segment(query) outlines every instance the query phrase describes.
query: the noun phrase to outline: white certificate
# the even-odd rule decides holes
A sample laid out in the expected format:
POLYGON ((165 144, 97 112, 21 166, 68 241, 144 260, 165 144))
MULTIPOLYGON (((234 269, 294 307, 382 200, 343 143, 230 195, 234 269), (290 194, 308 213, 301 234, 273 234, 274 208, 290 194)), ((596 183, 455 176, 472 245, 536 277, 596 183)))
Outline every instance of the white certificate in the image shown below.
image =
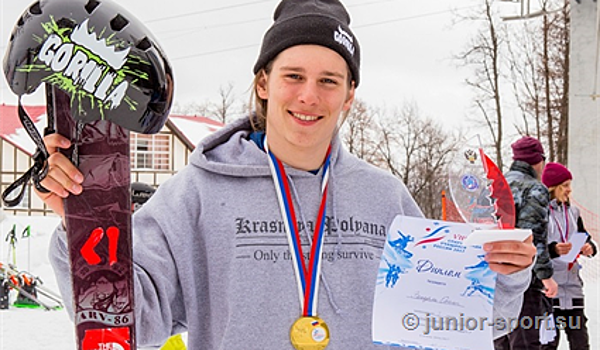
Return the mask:
POLYGON ((473 229, 469 224, 455 223, 410 217, 398 216, 391 225, 379 266, 374 302, 372 335, 374 343, 421 349, 493 350, 492 316, 496 277, 484 259, 485 252, 478 246, 464 245, 463 241, 473 229))
POLYGON ((568 254, 559 256, 557 259, 561 260, 565 262, 570 263, 574 261, 577 257, 581 250, 584 244, 586 243, 588 235, 586 232, 572 232, 569 237, 569 242, 572 243, 572 247, 568 254))

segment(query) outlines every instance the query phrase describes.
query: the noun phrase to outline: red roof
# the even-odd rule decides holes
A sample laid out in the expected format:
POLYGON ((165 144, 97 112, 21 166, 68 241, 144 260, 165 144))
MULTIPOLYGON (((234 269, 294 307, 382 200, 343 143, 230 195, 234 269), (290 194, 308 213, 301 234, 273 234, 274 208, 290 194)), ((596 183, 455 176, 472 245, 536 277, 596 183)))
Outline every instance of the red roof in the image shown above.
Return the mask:
MULTIPOLYGON (((14 137, 19 129, 24 129, 18 115, 18 106, 3 104, 0 105, 0 137, 29 155, 33 154, 28 149, 27 145, 23 144, 16 139, 14 137)), ((23 106, 27 113, 34 123, 37 123, 45 119, 45 113, 46 109, 45 106, 23 106)))
POLYGON ((178 115, 171 114, 170 113, 169 118, 179 118, 196 122, 201 122, 210 126, 214 126, 216 130, 221 128, 224 124, 220 122, 202 116, 198 116, 178 115))
MULTIPOLYGON (((13 105, 0 104, 0 137, 29 155, 33 154, 35 147, 30 140, 23 127, 18 116, 18 107, 13 105)), ((203 137, 208 133, 213 132, 221 128, 223 124, 205 117, 198 116, 170 115, 169 118, 172 122, 171 127, 176 129, 176 133, 185 139, 184 141, 192 146, 201 140, 197 139, 203 137)), ((46 106, 23 106, 34 123, 43 122, 45 127, 45 119, 46 106)))

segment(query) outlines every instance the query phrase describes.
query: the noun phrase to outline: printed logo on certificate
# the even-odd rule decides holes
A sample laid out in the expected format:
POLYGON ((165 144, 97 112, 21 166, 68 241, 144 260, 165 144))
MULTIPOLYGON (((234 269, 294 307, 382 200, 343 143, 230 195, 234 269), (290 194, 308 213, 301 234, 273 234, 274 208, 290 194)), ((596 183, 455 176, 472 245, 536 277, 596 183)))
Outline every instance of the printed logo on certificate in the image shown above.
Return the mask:
POLYGON ((480 246, 467 246, 462 243, 474 228, 470 224, 448 222, 401 216, 397 216, 391 226, 382 255, 377 278, 373 314, 373 343, 408 347, 432 349, 482 350, 493 349, 492 329, 494 324, 492 313, 496 279, 496 273, 490 270, 480 246))

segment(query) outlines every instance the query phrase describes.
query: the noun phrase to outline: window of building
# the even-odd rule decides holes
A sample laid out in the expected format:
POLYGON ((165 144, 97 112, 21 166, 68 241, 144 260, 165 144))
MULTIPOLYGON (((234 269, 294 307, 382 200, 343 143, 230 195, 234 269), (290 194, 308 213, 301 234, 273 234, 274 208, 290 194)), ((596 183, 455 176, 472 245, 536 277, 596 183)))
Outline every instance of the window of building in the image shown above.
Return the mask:
MULTIPOLYGON (((21 201, 16 206, 9 208, 12 209, 29 209, 31 201, 31 186, 32 185, 29 184, 25 185, 25 187, 23 197, 21 201)), ((19 187, 19 189, 14 191, 13 194, 16 195, 20 189, 19 187)))
POLYGON ((158 134, 150 135, 131 133, 131 140, 130 144, 131 150, 131 170, 169 170, 170 168, 171 157, 170 146, 170 136, 167 134, 158 134))

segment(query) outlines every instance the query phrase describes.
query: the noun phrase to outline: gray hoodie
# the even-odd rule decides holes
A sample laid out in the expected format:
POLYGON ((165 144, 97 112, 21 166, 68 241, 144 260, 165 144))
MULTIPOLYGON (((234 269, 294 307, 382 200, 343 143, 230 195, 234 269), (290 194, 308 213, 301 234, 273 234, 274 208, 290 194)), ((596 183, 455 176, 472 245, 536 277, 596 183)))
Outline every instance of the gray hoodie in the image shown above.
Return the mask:
MULTIPOLYGON (((189 165, 163 184, 154 195, 133 217, 135 285, 138 344, 142 346, 159 346, 172 334, 188 331, 189 350, 214 349, 275 350, 292 349, 289 338, 290 326, 301 314, 295 277, 286 237, 266 154, 248 136, 251 131, 248 120, 239 120, 206 138, 192 154, 189 165)), ((389 225, 397 214, 422 217, 422 213, 402 182, 388 173, 359 160, 340 146, 337 137, 333 144, 323 253, 322 276, 318 299, 318 315, 329 325, 331 340, 327 350, 380 349, 387 347, 372 344, 371 330, 373 299, 379 261, 389 225)), ((320 174, 286 168, 293 184, 294 202, 300 227, 308 227, 311 235, 320 200, 320 174)), ((509 276, 499 276, 494 309, 496 317, 517 317, 521 304, 521 294, 529 283, 530 269, 509 276)), ((50 254, 64 298, 69 301, 72 294, 64 229, 58 228, 51 243, 50 254)), ((306 244, 305 229, 301 234, 306 244)))

